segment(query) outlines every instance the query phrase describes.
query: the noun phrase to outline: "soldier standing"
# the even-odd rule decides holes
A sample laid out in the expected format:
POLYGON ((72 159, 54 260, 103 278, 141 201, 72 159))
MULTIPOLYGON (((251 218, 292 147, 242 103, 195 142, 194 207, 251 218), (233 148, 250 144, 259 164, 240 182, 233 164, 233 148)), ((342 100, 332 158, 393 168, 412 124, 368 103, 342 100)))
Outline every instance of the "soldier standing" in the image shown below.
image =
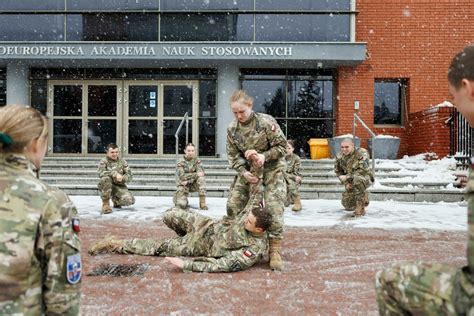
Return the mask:
POLYGON ((294 154, 294 140, 287 140, 287 155, 285 156, 287 167, 285 174, 285 178, 287 186, 287 205, 294 204, 292 211, 297 212, 301 210, 302 208, 299 189, 302 180, 300 170, 301 161, 300 163, 300 157, 294 154))
POLYGON ((341 144, 341 151, 336 155, 335 170, 336 175, 345 187, 345 191, 342 195, 342 204, 347 211, 354 211, 353 215, 354 217, 366 215, 365 207, 367 207, 369 203, 369 199, 367 189, 373 177, 369 164, 369 156, 367 150, 363 148, 355 149, 354 144, 351 138, 345 138, 341 144))
POLYGON ((177 175, 176 173, 177 190, 174 195, 173 200, 175 206, 185 209, 188 207, 188 198, 189 192, 199 192, 199 208, 202 210, 208 210, 206 203, 206 188, 204 172, 201 162, 196 156, 196 152, 194 144, 188 143, 185 148, 184 152, 185 154, 178 162, 176 168, 177 175))
POLYGON ((82 272, 82 267, 80 254, 79 223, 75 206, 63 192, 50 187, 35 176, 35 172, 39 170, 46 152, 48 128, 47 119, 33 108, 16 105, 8 105, 0 109, 0 208, 1 212, 0 225, 0 315, 78 315, 80 311, 80 287, 82 272))
POLYGON ((244 90, 238 90, 233 93, 230 99, 231 109, 234 114, 235 118, 227 130, 227 155, 231 166, 237 173, 227 203, 227 215, 231 218, 236 217, 244 208, 250 197, 251 185, 261 182, 263 186, 263 194, 266 208, 272 213, 273 223, 269 230, 270 237, 269 242, 270 266, 271 270, 281 270, 283 265, 281 254, 281 243, 283 236, 283 221, 284 201, 286 197, 286 185, 283 173, 286 169, 286 163, 284 157, 286 153, 286 139, 275 119, 267 114, 257 113, 252 110, 253 100, 244 90), (262 180, 250 172, 251 164, 263 168, 262 180))
POLYGON ((178 258, 166 258, 186 271, 205 272, 234 272, 247 269, 256 263, 267 251, 267 236, 266 229, 271 225, 271 214, 266 210, 255 204, 249 204, 237 219, 231 221, 225 220, 217 221, 192 211, 188 211, 175 207, 168 210, 164 215, 163 221, 167 226, 175 231, 180 236, 162 241, 154 239, 140 239, 118 240, 110 237, 94 244, 88 252, 92 255, 107 252, 126 254, 135 254, 149 256, 187 256, 200 258, 184 261, 178 258))
POLYGON ((107 145, 106 157, 101 160, 97 171, 100 179, 98 185, 99 192, 102 200, 102 214, 107 214, 112 213, 112 209, 110 205, 110 199, 112 199, 114 209, 119 207, 132 205, 135 203, 135 199, 128 189, 126 183, 129 183, 132 179, 132 172, 127 162, 123 159, 119 157, 119 149, 117 145, 113 143, 107 145))
MULTIPOLYGON (((474 168, 474 158, 471 158, 469 178, 466 189, 466 194, 468 202, 468 233, 467 256, 468 265, 461 269, 457 269, 446 265, 421 263, 413 264, 395 264, 391 268, 379 271, 376 276, 376 291, 378 307, 381 315, 474 315, 474 168)), ((454 100, 454 104, 469 122, 470 126, 474 128, 474 44, 467 47, 453 58, 448 73, 449 88, 454 100)))

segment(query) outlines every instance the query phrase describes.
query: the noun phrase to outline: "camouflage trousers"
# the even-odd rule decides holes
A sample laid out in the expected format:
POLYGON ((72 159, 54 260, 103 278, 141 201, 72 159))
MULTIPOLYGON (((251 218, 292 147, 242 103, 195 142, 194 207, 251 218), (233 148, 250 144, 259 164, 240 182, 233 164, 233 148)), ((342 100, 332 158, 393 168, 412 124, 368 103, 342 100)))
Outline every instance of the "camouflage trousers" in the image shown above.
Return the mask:
POLYGON ((286 200, 289 204, 293 204, 295 195, 296 196, 299 195, 299 188, 300 184, 297 183, 294 175, 285 175, 285 178, 287 187, 287 191, 286 200))
POLYGON ((146 239, 141 239, 135 238, 124 241, 120 252, 127 254, 135 254, 147 256, 190 256, 194 257, 201 256, 211 256, 212 242, 212 236, 213 230, 208 228, 216 222, 210 218, 191 211, 187 211, 177 208, 172 208, 164 214, 163 220, 165 224, 176 232, 180 236, 174 238, 162 240, 158 240, 150 238, 146 239))
POLYGON ((98 186, 99 193, 102 199, 109 199, 111 198, 115 206, 127 206, 135 204, 135 199, 128 189, 125 184, 120 184, 114 183, 111 176, 101 177, 98 186))
POLYGON ((366 190, 370 183, 370 179, 363 177, 355 177, 353 180, 351 189, 346 189, 342 194, 342 198, 341 202, 343 206, 346 210, 354 210, 360 203, 360 206, 364 207, 368 206, 369 202, 369 196, 366 190))
POLYGON ((227 202, 227 216, 231 218, 236 218, 244 209, 250 199, 255 197, 253 195, 258 193, 263 186, 263 200, 264 198, 266 208, 272 213, 272 224, 268 230, 270 238, 281 239, 283 238, 283 221, 284 201, 286 197, 286 186, 283 171, 279 170, 268 170, 264 169, 262 183, 258 185, 250 185, 242 175, 236 176, 232 185, 227 202))
POLYGON ((376 293, 379 310, 382 316, 387 315, 457 315, 453 301, 453 286, 456 273, 455 268, 440 264, 434 264, 419 263, 415 264, 394 264, 391 268, 377 272, 376 277, 376 293))
POLYGON ((190 192, 199 192, 199 196, 206 195, 206 188, 205 177, 198 177, 198 179, 191 184, 186 186, 178 185, 177 190, 174 194, 173 199, 175 206, 185 209, 188 205, 188 196, 190 192))

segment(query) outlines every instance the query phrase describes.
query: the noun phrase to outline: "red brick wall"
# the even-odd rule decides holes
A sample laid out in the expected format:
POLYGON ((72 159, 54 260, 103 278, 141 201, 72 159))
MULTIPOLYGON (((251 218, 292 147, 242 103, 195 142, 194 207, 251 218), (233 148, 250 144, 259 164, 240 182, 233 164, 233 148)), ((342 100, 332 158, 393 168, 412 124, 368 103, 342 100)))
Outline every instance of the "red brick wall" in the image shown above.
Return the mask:
POLYGON ((452 111, 452 107, 433 107, 425 110, 410 114, 410 126, 407 131, 408 140, 409 146, 407 151, 409 155, 426 152, 431 152, 436 153, 439 158, 441 158, 449 154, 450 146, 450 129, 446 122, 450 117, 452 111))
MULTIPOLYGON (((450 99, 446 78, 447 68, 453 55, 469 43, 474 42, 474 0, 408 0, 404 1, 388 0, 373 1, 369 0, 356 0, 356 42, 367 42, 367 60, 357 67, 342 67, 338 69, 337 82, 336 135, 351 133, 355 99, 360 102, 359 116, 378 134, 390 134, 401 138, 400 155, 420 153, 424 151, 423 146, 419 145, 411 146, 408 141, 408 137, 417 137, 417 129, 413 129, 413 134, 409 135, 411 114, 424 110, 450 99), (374 109, 374 82, 375 78, 407 78, 409 82, 407 107, 402 127, 382 126, 374 127, 373 121, 374 109)), ((366 140, 369 136, 362 127, 358 127, 356 135, 366 140)))

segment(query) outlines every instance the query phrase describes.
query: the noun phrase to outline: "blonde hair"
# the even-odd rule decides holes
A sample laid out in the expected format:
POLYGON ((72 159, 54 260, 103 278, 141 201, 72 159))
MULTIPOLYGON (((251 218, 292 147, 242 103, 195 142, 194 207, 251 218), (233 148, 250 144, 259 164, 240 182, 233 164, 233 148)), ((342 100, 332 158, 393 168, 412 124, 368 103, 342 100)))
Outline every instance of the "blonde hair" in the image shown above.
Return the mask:
POLYGON ((240 102, 248 106, 252 107, 253 105, 253 98, 248 95, 246 91, 242 90, 237 90, 235 91, 234 91, 230 98, 230 103, 236 102, 240 102))
POLYGON ((3 137, 4 141, 0 141, 0 152, 20 153, 24 151, 25 147, 33 140, 37 138, 47 137, 48 129, 47 118, 44 116, 37 110, 28 106, 18 105, 6 105, 0 109, 0 133, 5 135, 3 137), (5 139, 12 140, 6 142, 5 139))

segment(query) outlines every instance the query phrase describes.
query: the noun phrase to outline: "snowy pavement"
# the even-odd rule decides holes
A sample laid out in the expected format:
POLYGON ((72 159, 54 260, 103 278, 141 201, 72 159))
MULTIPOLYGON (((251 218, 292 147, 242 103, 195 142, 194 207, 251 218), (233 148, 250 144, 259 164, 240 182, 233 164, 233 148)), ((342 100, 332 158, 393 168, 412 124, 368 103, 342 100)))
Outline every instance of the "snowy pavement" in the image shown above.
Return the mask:
MULTIPOLYGON (((350 213, 343 210, 338 200, 302 200, 303 210, 298 213, 292 212, 289 206, 285 211, 285 225, 289 226, 322 227, 341 226, 345 225, 350 227, 359 228, 404 229, 424 229, 454 231, 467 231, 467 206, 466 202, 458 203, 412 203, 392 201, 372 201, 368 207, 366 216, 354 219, 349 217, 350 213)), ((80 218, 91 219, 108 219, 138 221, 152 221, 161 218, 164 211, 172 206, 172 197, 157 197, 137 196, 135 205, 121 209, 115 209, 112 214, 100 215, 101 199, 97 196, 70 196, 79 211, 80 218)), ((207 198, 209 211, 199 211, 200 213, 217 219, 226 214, 226 198, 207 198)), ((193 209, 198 207, 198 197, 190 197, 190 204, 193 209)))

